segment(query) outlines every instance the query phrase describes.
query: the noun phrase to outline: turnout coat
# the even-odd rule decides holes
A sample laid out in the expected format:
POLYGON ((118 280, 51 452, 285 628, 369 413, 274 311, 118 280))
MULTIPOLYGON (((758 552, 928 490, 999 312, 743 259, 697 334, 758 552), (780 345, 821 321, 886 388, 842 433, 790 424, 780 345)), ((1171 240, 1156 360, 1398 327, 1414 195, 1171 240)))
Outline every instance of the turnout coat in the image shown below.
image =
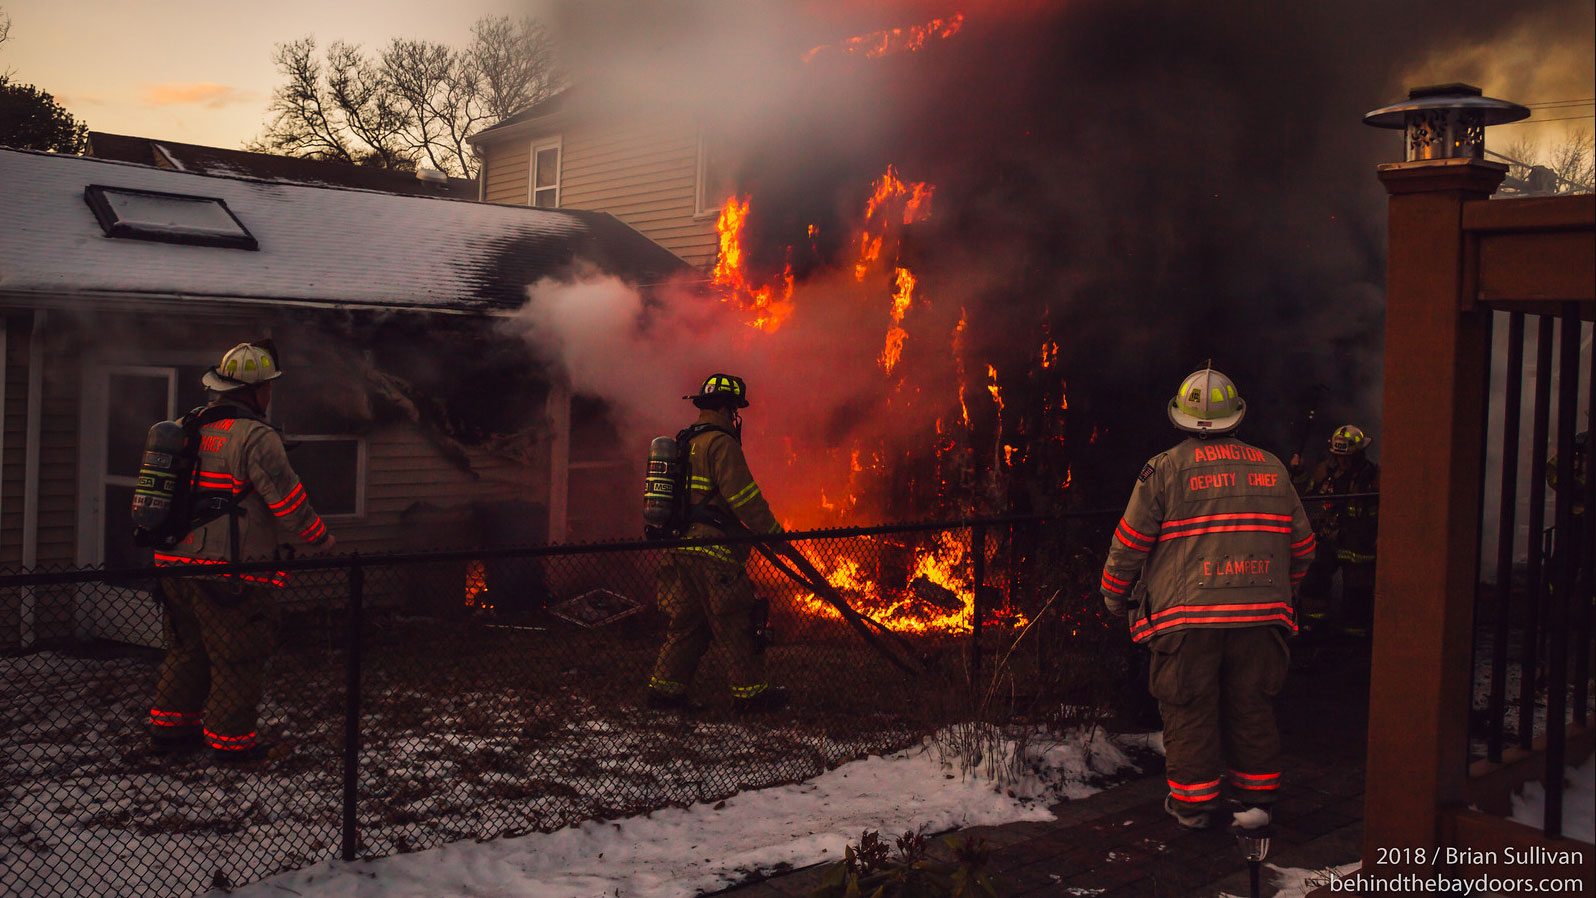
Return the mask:
POLYGON ((1123 601, 1141 579, 1145 581, 1147 599, 1130 616, 1131 636, 1138 642, 1187 628, 1277 626, 1296 632, 1293 587, 1306 573, 1315 552, 1315 536, 1285 466, 1273 455, 1232 437, 1192 438, 1153 458, 1144 466, 1112 540, 1099 588, 1110 602, 1123 601))
MULTIPOLYGON (((301 481, 289 463, 283 440, 276 429, 241 407, 236 417, 220 417, 202 425, 195 487, 202 495, 232 498, 242 495, 235 515, 223 515, 193 530, 171 550, 154 554, 158 565, 200 564, 273 559, 280 544, 297 542, 318 545, 327 539, 327 527, 311 505, 301 481)), ((241 575, 242 579, 282 586, 286 584, 285 574, 268 571, 241 575)), ((219 400, 212 407, 230 405, 219 400)))

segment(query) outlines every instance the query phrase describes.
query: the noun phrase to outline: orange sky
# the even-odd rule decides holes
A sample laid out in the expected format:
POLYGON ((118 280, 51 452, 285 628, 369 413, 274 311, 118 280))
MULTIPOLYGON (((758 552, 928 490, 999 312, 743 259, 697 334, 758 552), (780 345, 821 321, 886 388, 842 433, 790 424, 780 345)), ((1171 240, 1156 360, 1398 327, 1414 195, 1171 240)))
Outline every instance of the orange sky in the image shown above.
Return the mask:
POLYGON ((321 47, 337 39, 376 49, 396 37, 420 37, 462 46, 469 41, 471 24, 483 15, 539 13, 537 0, 468 0, 444 4, 431 0, 271 0, 262 3, 231 0, 172 0, 159 4, 128 3, 124 0, 0 0, 0 9, 13 20, 9 40, 0 45, 0 71, 52 93, 69 112, 91 129, 233 148, 261 132, 272 90, 281 80, 270 58, 276 44, 313 34, 321 47))

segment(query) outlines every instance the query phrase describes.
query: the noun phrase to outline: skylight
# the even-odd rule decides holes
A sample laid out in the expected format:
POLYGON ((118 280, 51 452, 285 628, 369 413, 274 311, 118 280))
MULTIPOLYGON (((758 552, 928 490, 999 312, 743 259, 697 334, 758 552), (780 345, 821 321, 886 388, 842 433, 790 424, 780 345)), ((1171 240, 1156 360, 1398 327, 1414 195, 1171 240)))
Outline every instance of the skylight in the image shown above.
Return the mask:
POLYGON ((257 250, 258 244, 255 238, 228 208, 224 199, 167 193, 90 184, 85 190, 85 198, 108 237, 257 250))

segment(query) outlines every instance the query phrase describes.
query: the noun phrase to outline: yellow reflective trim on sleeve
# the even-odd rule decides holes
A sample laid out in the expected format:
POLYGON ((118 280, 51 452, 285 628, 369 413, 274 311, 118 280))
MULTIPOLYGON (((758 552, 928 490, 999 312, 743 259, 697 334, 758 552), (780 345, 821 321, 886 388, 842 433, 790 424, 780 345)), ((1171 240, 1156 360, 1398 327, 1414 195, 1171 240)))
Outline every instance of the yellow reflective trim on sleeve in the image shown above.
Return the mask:
POLYGON ((715 487, 712 479, 695 476, 690 479, 690 489, 708 491, 713 491, 715 487))
POLYGON ((701 554, 727 563, 736 564, 737 560, 725 546, 688 546, 671 550, 682 553, 701 554))
POLYGON ((746 504, 761 493, 757 483, 752 483, 727 500, 733 508, 738 508, 746 504))

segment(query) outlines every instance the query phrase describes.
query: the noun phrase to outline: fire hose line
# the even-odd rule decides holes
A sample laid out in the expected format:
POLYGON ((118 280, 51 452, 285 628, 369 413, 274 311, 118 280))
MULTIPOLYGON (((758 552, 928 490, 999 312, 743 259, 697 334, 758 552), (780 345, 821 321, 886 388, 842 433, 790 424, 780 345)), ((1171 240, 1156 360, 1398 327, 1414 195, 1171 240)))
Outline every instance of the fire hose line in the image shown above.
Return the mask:
POLYGON ((924 677, 928 672, 926 658, 917 653, 904 637, 883 624, 857 611, 833 588, 807 558, 789 543, 780 543, 774 546, 756 542, 755 547, 779 572, 835 609, 859 634, 863 640, 896 667, 913 677, 924 677), (890 638, 895 644, 896 652, 888 646, 882 635, 890 638))

